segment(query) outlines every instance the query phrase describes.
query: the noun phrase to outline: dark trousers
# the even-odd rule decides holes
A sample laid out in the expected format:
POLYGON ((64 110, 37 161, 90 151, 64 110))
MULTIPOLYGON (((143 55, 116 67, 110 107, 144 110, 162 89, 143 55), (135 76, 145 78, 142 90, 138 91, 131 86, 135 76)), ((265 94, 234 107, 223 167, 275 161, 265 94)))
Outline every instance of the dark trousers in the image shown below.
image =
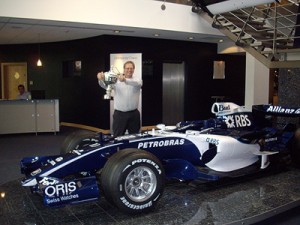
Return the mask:
POLYGON ((124 135, 127 129, 129 134, 139 133, 140 131, 140 113, 137 109, 135 110, 126 112, 118 111, 120 110, 115 110, 113 116, 113 136, 116 137, 124 135))

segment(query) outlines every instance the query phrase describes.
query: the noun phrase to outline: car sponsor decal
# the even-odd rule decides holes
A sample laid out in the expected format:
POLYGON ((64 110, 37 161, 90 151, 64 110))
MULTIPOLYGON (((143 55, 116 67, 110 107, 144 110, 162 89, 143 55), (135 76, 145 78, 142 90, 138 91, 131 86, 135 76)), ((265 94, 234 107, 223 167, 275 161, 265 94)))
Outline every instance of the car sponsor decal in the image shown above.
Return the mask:
POLYGON ((48 197, 59 196, 63 196, 68 195, 75 191, 76 191, 77 187, 75 182, 74 181, 70 181, 72 182, 63 183, 52 185, 47 186, 44 191, 45 195, 50 196, 48 197))
POLYGON ((133 166, 137 163, 147 163, 155 167, 155 168, 158 172, 160 175, 162 172, 159 166, 153 161, 149 159, 137 159, 133 161, 132 161, 131 165, 133 166))
POLYGON ((39 157, 36 157, 32 159, 31 163, 34 163, 38 161, 39 159, 39 157))
POLYGON ((79 155, 80 155, 85 151, 81 149, 79 150, 74 150, 76 149, 72 150, 72 153, 79 155))
POLYGON ((300 114, 300 108, 289 108, 278 106, 269 106, 266 110, 266 112, 278 113, 291 114, 300 114))
POLYGON ((58 183, 60 182, 56 179, 48 177, 43 177, 43 179, 39 181, 39 185, 40 184, 44 186, 46 186, 53 185, 58 183))
POLYGON ((219 106, 218 110, 222 112, 225 111, 230 111, 231 109, 230 110, 230 105, 229 104, 227 105, 219 105, 219 106))
MULTIPOLYGON (((44 203, 49 206, 59 206, 74 203, 92 201, 99 197, 99 190, 97 184, 96 177, 88 177, 86 178, 78 179, 71 181, 65 182, 61 182, 51 185, 47 186, 43 188, 44 203)), ((45 181, 48 182, 48 180, 45 181)))
POLYGON ((47 204, 55 203, 72 200, 73 199, 78 199, 79 197, 79 195, 77 194, 73 194, 73 192, 77 190, 77 186, 75 181, 70 181, 72 182, 61 183, 47 186, 44 190, 44 194, 47 198, 47 204))
POLYGON ((126 198, 125 197, 121 197, 120 199, 124 205, 125 205, 129 208, 139 210, 147 208, 152 206, 153 202, 152 204, 152 201, 149 201, 148 203, 141 205, 136 205, 128 202, 126 198))
POLYGON ((47 160, 47 163, 51 164, 52 166, 56 165, 56 162, 53 160, 47 160))
POLYGON ((162 147, 173 146, 180 145, 184 145, 185 141, 185 139, 181 138, 175 138, 173 139, 169 139, 157 141, 146 141, 138 143, 138 148, 141 149, 139 148, 145 149, 149 148, 162 147))
POLYGON ((300 115, 300 108, 298 107, 287 107, 283 106, 265 105, 253 105, 252 107, 252 111, 255 112, 259 112, 265 114, 279 116, 295 117, 299 117, 300 115))
POLYGON ((63 157, 59 157, 54 160, 57 162, 59 162, 63 160, 63 157))
POLYGON ((250 127, 252 125, 251 120, 249 118, 247 114, 233 114, 235 115, 223 116, 223 117, 226 124, 228 128, 233 128, 250 127))
POLYGON ((197 141, 197 135, 191 135, 180 133, 173 133, 171 138, 170 136, 157 136, 149 138, 134 140, 130 142, 130 148, 134 148, 143 149, 150 152, 156 156, 161 159, 166 158, 172 158, 175 156, 190 161, 195 162, 193 163, 201 164, 200 160, 201 154, 200 149, 206 149, 208 145, 205 140, 197 141))
POLYGON ((271 138, 265 139, 265 142, 268 142, 277 141, 277 137, 275 137, 271 138))
POLYGON ((34 176, 42 172, 42 170, 40 168, 36 170, 30 173, 32 174, 29 175, 34 176))
POLYGON ((219 140, 215 138, 213 138, 207 137, 206 140, 206 142, 216 145, 219 145, 219 140))

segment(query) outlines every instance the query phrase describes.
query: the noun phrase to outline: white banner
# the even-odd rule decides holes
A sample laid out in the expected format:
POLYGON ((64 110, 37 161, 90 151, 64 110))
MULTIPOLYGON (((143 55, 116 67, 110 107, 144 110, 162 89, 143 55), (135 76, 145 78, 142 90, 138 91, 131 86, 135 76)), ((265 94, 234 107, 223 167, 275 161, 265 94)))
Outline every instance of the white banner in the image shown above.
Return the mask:
MULTIPOLYGON (((110 66, 112 66, 115 68, 114 71, 117 69, 120 73, 123 73, 123 66, 125 62, 129 61, 133 61, 135 65, 135 70, 133 76, 142 79, 142 54, 140 53, 120 53, 118 54, 110 54, 110 66)), ((112 134, 113 111, 114 113, 114 104, 113 100, 110 100, 110 130, 112 134)), ((141 89, 139 102, 139 106, 138 110, 140 111, 141 117, 141 125, 142 123, 142 97, 141 99, 142 93, 142 89, 141 89)))

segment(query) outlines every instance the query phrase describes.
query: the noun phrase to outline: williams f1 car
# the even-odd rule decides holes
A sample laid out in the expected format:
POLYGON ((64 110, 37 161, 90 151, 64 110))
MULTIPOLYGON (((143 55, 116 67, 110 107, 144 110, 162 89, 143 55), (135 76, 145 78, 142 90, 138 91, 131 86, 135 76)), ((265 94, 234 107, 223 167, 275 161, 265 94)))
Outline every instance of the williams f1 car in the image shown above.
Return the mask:
POLYGON ((173 179, 184 181, 214 182, 226 178, 243 176, 247 174, 265 171, 280 163, 287 162, 286 158, 293 159, 295 164, 300 164, 299 130, 293 124, 279 125, 274 125, 278 116, 300 117, 300 108, 295 108, 267 105, 254 105, 251 112, 233 103, 213 103, 212 110, 216 117, 207 120, 187 121, 179 123, 175 126, 167 126, 160 124, 157 129, 133 135, 126 135, 115 138, 105 134, 86 131, 80 131, 70 134, 63 143, 60 155, 26 157, 21 160, 21 172, 26 176, 22 181, 22 186, 31 188, 31 192, 42 194, 45 205, 50 206, 61 206, 86 202, 96 200, 103 195, 108 201, 121 210, 128 213, 148 212, 154 208, 163 193, 166 180, 173 179))

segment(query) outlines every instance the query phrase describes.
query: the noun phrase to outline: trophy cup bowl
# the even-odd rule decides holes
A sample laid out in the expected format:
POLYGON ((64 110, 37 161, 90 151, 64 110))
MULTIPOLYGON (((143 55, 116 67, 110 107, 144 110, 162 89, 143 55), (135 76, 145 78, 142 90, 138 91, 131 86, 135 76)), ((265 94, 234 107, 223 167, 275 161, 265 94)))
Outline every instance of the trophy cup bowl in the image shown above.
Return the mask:
POLYGON ((104 73, 104 83, 105 83, 107 87, 106 90, 106 94, 104 95, 104 99, 111 99, 111 92, 113 89, 113 85, 117 82, 118 78, 118 74, 114 73, 111 68, 111 70, 109 71, 104 73))

